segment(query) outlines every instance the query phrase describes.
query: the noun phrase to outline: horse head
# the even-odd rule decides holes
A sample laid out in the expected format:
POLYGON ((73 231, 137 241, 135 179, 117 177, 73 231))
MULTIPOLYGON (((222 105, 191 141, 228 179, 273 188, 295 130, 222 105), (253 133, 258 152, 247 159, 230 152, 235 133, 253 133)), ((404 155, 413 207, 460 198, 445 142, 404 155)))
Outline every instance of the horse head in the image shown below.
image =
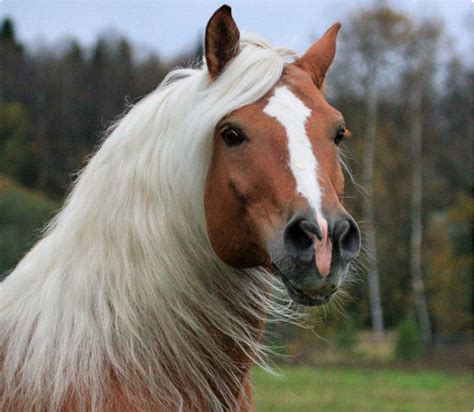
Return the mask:
MULTIPOLYGON (((298 303, 310 306, 326 303, 344 282, 349 265, 359 252, 361 237, 357 224, 343 206, 344 178, 339 159, 339 143, 348 134, 341 114, 326 101, 322 89, 326 73, 335 56, 337 34, 341 26, 337 22, 300 58, 286 65, 280 79, 263 98, 229 113, 219 121, 213 135, 213 151, 206 182, 204 200, 208 237, 217 256, 228 265, 239 268, 266 267, 281 276, 291 298, 298 303)), ((211 18, 206 28, 205 55, 210 82, 217 82, 239 52, 239 31, 228 6, 223 6, 211 18)))

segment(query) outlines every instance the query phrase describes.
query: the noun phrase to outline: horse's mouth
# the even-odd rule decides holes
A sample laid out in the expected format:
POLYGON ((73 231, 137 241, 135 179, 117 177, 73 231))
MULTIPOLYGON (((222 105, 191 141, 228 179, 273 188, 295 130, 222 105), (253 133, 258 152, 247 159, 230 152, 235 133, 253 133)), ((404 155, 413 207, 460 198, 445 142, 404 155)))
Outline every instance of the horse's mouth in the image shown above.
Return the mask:
POLYGON ((328 290, 324 290, 308 293, 300 289, 293 284, 284 274, 280 272, 281 278, 287 289, 289 297, 296 303, 301 305, 308 306, 317 306, 325 304, 329 302, 334 294, 337 292, 337 287, 329 291, 328 290))

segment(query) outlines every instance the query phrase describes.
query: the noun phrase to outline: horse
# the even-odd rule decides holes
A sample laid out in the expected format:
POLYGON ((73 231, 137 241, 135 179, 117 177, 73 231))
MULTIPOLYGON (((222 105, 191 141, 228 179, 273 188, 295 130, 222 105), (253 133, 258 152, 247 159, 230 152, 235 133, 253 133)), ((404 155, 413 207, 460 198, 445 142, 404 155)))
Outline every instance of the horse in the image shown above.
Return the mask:
POLYGON ((0 285, 0 410, 5 411, 253 411, 250 368, 264 356, 262 332, 267 316, 286 310, 272 295, 275 287, 284 286, 295 305, 313 306, 327 303, 344 285, 349 267, 361 248, 358 226, 343 205, 344 179, 339 158, 339 142, 348 135, 342 115, 326 101, 323 92, 325 76, 335 56, 339 22, 334 25, 300 57, 289 49, 274 47, 256 35, 241 35, 228 6, 221 6, 208 21, 204 39, 205 51, 201 67, 176 69, 153 91, 110 128, 109 134, 78 177, 63 207, 47 226, 39 240, 0 285))

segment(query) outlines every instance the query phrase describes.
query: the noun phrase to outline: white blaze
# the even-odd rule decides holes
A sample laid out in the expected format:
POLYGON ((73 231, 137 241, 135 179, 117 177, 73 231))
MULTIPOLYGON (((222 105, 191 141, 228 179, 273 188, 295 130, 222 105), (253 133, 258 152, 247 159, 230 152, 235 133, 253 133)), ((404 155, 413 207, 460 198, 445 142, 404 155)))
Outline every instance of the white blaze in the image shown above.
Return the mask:
POLYGON ((290 168, 295 178, 297 191, 306 198, 310 206, 316 214, 321 214, 321 190, 317 178, 318 164, 313 152, 311 143, 307 135, 305 125, 307 120, 311 113, 311 110, 305 106, 303 102, 297 97, 293 93, 286 85, 275 89, 274 95, 270 98, 268 103, 264 109, 264 113, 274 118, 285 128, 288 140, 288 147, 290 163, 290 168))
POLYGON ((311 113, 310 109, 286 86, 277 88, 264 109, 264 113, 274 118, 285 128, 288 140, 288 147, 291 170, 296 182, 296 189, 306 199, 315 214, 322 233, 322 241, 315 241, 315 252, 316 264, 321 275, 326 278, 330 273, 332 250, 332 244, 328 234, 328 225, 322 214, 321 205, 321 189, 317 178, 318 170, 318 163, 313 151, 311 143, 306 132, 306 122, 311 113))

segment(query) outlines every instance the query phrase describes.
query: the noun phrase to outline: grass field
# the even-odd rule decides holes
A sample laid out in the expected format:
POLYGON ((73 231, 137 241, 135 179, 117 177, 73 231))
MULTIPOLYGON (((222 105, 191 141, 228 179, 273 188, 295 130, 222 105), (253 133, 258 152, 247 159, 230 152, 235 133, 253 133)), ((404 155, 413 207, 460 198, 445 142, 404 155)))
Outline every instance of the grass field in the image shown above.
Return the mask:
POLYGON ((281 370, 282 378, 274 378, 262 370, 255 368, 254 375, 254 395, 257 412, 342 411, 346 412, 351 411, 403 411, 428 412, 436 411, 451 412, 472 411, 474 407, 474 381, 472 375, 466 373, 456 374, 437 372, 408 372, 392 370, 365 370, 329 368, 313 369, 301 367, 286 367, 281 370))

